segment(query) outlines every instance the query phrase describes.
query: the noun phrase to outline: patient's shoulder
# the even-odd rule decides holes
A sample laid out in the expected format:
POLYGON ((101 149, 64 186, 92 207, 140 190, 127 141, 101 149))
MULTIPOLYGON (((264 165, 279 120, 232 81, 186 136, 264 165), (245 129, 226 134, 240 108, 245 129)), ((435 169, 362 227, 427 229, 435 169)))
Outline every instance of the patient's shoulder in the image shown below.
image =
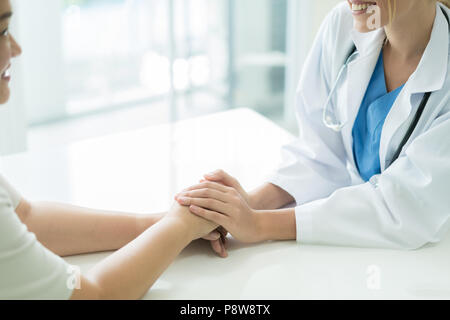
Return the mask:
POLYGON ((5 190, 10 199, 12 203, 14 210, 18 206, 22 198, 20 194, 0 173, 0 187, 5 190))

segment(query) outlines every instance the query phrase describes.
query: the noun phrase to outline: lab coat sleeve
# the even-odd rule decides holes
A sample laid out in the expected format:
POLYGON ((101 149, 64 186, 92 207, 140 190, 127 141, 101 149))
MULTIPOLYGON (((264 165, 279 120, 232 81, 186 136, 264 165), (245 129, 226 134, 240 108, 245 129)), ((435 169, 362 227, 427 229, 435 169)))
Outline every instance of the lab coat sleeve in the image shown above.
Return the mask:
POLYGON ((296 114, 299 126, 299 137, 292 143, 282 147, 282 163, 278 170, 270 177, 269 182, 280 187, 291 195, 296 200, 297 204, 301 204, 329 196, 333 191, 351 184, 351 179, 346 167, 346 154, 341 134, 330 129, 323 124, 323 107, 329 95, 331 88, 335 81, 330 74, 333 61, 333 42, 335 31, 332 26, 336 24, 336 17, 341 9, 337 8, 329 14, 322 25, 315 40, 313 47, 305 63, 296 96, 296 114))
POLYGON ((379 183, 368 183, 341 189, 333 193, 330 197, 296 207, 297 238, 298 242, 314 244, 401 249, 417 249, 426 244, 439 242, 448 231, 450 222, 450 198, 448 193, 450 183, 450 113, 445 121, 439 118, 429 130, 414 140, 401 157, 376 179, 379 183))

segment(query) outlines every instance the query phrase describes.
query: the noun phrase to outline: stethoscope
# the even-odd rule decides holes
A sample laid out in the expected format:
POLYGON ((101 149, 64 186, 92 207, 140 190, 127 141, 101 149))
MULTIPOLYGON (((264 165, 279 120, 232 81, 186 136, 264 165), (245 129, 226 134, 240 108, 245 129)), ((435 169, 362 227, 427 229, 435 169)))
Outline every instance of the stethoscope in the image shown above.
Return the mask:
MULTIPOLYGON (((336 91, 337 87, 341 80, 342 76, 347 69, 349 65, 359 53, 354 45, 352 51, 345 63, 341 68, 339 72, 336 80, 328 96, 325 104, 323 108, 323 122, 325 126, 337 132, 341 132, 344 127, 346 126, 347 122, 343 122, 338 118, 335 104, 331 103, 332 98, 333 98, 336 91)), ((414 119, 405 136, 398 148, 391 162, 392 163, 398 158, 402 150, 410 138, 416 127, 421 117, 431 95, 431 92, 425 93, 417 111, 415 115, 414 119)), ((449 18, 445 10, 442 10, 446 18, 450 29, 450 23, 449 18)))

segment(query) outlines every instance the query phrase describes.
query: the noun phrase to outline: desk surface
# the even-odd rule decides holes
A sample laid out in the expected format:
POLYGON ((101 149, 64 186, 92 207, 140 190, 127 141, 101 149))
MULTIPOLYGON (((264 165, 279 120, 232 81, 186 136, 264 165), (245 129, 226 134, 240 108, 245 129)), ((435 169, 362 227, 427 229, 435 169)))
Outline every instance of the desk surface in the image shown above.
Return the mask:
MULTIPOLYGON (((24 195, 33 200, 50 200, 97 208, 133 212, 158 212, 167 210, 175 193, 185 187, 196 183, 203 173, 222 168, 239 178, 245 188, 250 189, 262 183, 279 163, 281 146, 293 139, 291 135, 256 113, 245 108, 180 122, 78 142, 67 147, 23 154, 2 158, 1 171, 24 195)), ((300 245, 293 241, 245 245, 230 239, 229 257, 225 259, 218 258, 211 251, 206 241, 195 242, 186 248, 146 295, 145 299, 440 299, 450 299, 450 237, 438 245, 411 252, 400 251, 300 245)), ((111 253, 97 253, 64 258, 70 263, 79 266, 84 272, 111 253)))

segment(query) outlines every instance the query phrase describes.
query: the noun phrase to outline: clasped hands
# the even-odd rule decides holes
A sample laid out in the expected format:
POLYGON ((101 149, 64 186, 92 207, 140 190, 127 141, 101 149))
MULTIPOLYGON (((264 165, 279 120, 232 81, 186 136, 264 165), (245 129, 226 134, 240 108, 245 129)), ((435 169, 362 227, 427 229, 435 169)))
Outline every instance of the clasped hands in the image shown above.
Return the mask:
POLYGON ((220 239, 214 240, 213 233, 203 239, 211 240, 211 244, 214 251, 222 257, 227 257, 226 246, 226 236, 228 232, 239 241, 247 243, 253 243, 261 241, 256 212, 252 207, 249 196, 237 180, 222 170, 218 170, 204 176, 203 180, 198 184, 183 190, 175 196, 175 200, 181 205, 189 208, 190 212, 195 215, 218 225, 219 227, 216 231, 220 233, 220 239))

